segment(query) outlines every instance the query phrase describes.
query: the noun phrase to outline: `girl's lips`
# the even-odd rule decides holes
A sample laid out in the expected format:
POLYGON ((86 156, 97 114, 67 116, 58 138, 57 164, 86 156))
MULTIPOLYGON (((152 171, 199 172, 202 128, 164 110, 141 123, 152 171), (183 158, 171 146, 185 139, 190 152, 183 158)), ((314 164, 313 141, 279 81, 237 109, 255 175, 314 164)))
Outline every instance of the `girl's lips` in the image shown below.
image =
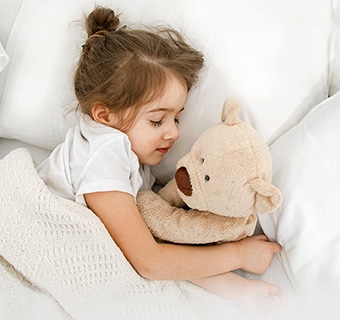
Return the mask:
POLYGON ((157 151, 163 154, 166 154, 170 148, 171 147, 166 147, 168 148, 158 148, 157 151))

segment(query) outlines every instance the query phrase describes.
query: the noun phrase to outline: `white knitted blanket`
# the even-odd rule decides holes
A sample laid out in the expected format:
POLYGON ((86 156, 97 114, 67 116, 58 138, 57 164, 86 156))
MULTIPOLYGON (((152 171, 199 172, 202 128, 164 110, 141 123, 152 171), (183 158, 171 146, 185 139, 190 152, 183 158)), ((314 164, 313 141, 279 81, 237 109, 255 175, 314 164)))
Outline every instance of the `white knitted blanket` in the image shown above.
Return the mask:
POLYGON ((101 222, 90 210, 76 203, 57 197, 48 190, 37 174, 30 153, 25 149, 17 149, 0 161, 0 319, 79 319, 83 320, 90 319, 177 319, 239 319, 240 312, 235 305, 187 282, 163 281, 149 281, 139 276, 130 265, 114 242, 101 222))

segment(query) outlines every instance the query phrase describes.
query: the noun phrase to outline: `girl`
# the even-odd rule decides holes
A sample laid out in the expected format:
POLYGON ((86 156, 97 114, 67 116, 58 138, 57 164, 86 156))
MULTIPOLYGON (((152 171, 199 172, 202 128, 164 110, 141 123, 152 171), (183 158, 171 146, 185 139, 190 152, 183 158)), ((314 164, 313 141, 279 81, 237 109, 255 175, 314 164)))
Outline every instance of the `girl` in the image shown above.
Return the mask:
POLYGON ((86 29, 89 37, 84 45, 74 79, 75 92, 83 115, 78 126, 68 132, 65 141, 54 150, 49 158, 38 167, 39 174, 53 192, 87 206, 101 219, 115 242, 138 273, 148 279, 188 280, 226 298, 234 300, 242 304, 249 300, 255 301, 284 295, 280 288, 264 282, 246 279, 230 271, 240 268, 255 273, 264 273, 275 254, 282 249, 279 244, 271 242, 263 235, 247 238, 237 242, 211 246, 190 246, 161 243, 156 242, 138 211, 135 201, 136 194, 142 188, 151 188, 154 181, 149 167, 160 163, 179 136, 178 123, 190 88, 196 83, 198 74, 203 64, 202 54, 189 46, 178 32, 171 29, 153 30, 131 30, 125 27, 119 28, 119 19, 110 8, 97 7, 86 19, 86 29))

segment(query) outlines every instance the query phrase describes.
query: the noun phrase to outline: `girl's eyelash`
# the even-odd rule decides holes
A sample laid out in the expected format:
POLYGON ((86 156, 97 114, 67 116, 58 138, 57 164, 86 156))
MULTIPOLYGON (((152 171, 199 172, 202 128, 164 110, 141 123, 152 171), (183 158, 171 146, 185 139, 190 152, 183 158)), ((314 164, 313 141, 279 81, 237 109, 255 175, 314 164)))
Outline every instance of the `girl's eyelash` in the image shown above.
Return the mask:
MULTIPOLYGON (((162 120, 156 121, 150 120, 151 124, 156 127, 158 127, 162 125, 162 120)), ((179 124, 179 119, 175 118, 174 120, 176 124, 179 124)))
POLYGON ((159 121, 151 121, 151 124, 156 127, 161 126, 162 122, 161 120, 159 121))

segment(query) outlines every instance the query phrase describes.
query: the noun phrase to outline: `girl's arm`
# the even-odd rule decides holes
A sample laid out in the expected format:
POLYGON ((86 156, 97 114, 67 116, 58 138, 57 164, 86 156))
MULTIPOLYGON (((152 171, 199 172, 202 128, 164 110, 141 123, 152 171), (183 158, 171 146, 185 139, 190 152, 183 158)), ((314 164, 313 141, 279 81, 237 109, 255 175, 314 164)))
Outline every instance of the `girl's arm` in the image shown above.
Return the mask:
POLYGON ((176 245, 156 242, 141 216, 135 203, 133 196, 127 193, 115 191, 84 194, 85 200, 88 206, 101 220, 118 246, 138 273, 144 277, 157 280, 186 280, 202 278, 226 272, 240 268, 255 273, 263 273, 269 265, 275 253, 281 251, 281 246, 276 243, 269 242, 265 236, 257 236, 244 239, 238 242, 207 246, 176 245))

